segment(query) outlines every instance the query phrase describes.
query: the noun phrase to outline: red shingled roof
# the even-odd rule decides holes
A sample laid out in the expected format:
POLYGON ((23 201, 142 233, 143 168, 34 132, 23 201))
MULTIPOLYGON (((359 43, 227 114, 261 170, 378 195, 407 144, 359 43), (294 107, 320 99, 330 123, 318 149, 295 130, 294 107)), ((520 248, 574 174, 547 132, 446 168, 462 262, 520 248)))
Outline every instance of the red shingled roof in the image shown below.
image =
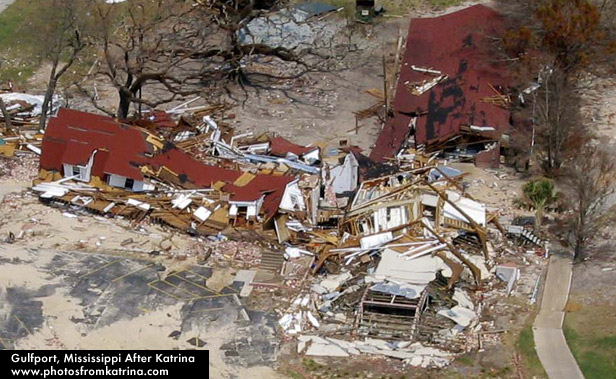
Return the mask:
POLYGON ((250 202, 258 200, 261 196, 266 195, 262 208, 267 219, 275 215, 278 209, 287 184, 293 181, 294 177, 286 176, 256 175, 249 183, 242 187, 232 185, 244 172, 206 165, 196 160, 183 151, 174 148, 155 156, 150 160, 150 164, 157 169, 164 166, 179 175, 180 179, 191 183, 199 187, 208 188, 220 181, 227 183, 221 190, 230 194, 231 201, 241 201, 250 202))
POLYGON ((239 171, 236 171, 214 166, 210 166, 196 160, 186 153, 176 148, 173 148, 161 154, 156 155, 150 160, 150 164, 157 169, 164 166, 179 175, 181 181, 186 181, 203 188, 209 188, 216 182, 221 181, 231 183, 238 179, 243 173, 239 171))
POLYGON ((152 153, 152 148, 145 140, 145 134, 138 129, 117 123, 113 118, 62 108, 56 117, 51 117, 43 140, 40 164, 43 169, 62 172, 62 163, 85 166, 95 150, 111 152, 103 160, 95 159, 96 163, 91 174, 101 177, 106 173, 119 175, 138 180, 144 180, 138 167, 147 161, 146 153, 152 153))
POLYGON ((223 187, 223 191, 231 194, 230 201, 254 201, 259 199, 262 194, 266 194, 262 207, 267 219, 275 215, 279 207, 287 185, 292 182, 295 178, 288 176, 257 175, 245 187, 238 187, 232 184, 228 184, 223 187))
POLYGON ((166 148, 162 152, 149 157, 144 153, 153 153, 153 148, 146 141, 146 134, 137 128, 121 124, 110 118, 62 108, 56 117, 51 118, 43 140, 42 151, 40 162, 41 168, 61 172, 63 163, 75 165, 86 165, 93 152, 97 149, 91 174, 103 178, 105 173, 120 175, 138 180, 144 180, 139 167, 145 164, 157 169, 164 166, 179 175, 180 181, 189 182, 200 188, 209 188, 215 183, 221 181, 227 183, 222 190, 231 194, 231 201, 254 201, 265 195, 262 209, 267 219, 273 217, 277 211, 287 185, 295 179, 289 176, 257 175, 243 187, 232 185, 244 172, 207 165, 194 159, 186 153, 174 147, 166 148))
POLYGON ((317 148, 318 147, 306 147, 295 144, 281 137, 275 137, 270 140, 270 154, 274 156, 282 157, 286 157, 287 153, 289 152, 299 157, 317 148))
POLYGON ((414 114, 422 114, 417 120, 415 135, 416 144, 428 144, 446 140, 458 133, 462 125, 491 126, 501 133, 509 129, 509 112, 497 106, 479 101, 481 98, 496 95, 489 85, 505 88, 509 83, 506 69, 503 64, 496 63, 487 37, 500 35, 504 28, 504 20, 497 12, 483 5, 477 5, 450 14, 434 18, 415 18, 411 20, 406 47, 393 106, 394 116, 389 119, 380 135, 370 156, 373 160, 382 161, 395 155, 404 142, 409 132, 409 124, 414 114), (450 77, 418 97, 414 95, 406 88, 405 84, 429 80, 435 77, 411 69, 412 65, 440 71, 450 77))

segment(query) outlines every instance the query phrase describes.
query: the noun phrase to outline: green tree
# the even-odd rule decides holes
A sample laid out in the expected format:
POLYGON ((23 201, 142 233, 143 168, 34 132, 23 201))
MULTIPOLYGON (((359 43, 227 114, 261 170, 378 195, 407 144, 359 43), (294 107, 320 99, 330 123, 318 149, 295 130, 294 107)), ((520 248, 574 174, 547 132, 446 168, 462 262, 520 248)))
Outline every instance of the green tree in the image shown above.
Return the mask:
POLYGON ((523 190, 524 196, 527 201, 535 211, 536 215, 536 228, 538 229, 541 225, 541 221, 546 208, 558 199, 553 181, 548 179, 535 179, 529 181, 524 185, 523 190))

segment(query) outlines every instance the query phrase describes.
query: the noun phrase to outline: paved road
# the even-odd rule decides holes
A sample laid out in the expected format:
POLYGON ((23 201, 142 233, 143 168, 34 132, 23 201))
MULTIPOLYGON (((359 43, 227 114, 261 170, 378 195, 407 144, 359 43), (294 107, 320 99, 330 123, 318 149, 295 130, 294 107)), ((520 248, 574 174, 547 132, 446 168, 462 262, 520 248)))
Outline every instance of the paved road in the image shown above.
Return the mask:
POLYGON ((571 282, 572 273, 571 260, 553 255, 550 260, 546 282, 539 314, 536 318, 533 327, 536 349, 540 360, 550 379, 583 379, 584 377, 567 344, 562 329, 565 314, 564 309, 568 298, 571 282))
POLYGON ((0 12, 4 11, 7 7, 15 1, 16 0, 0 0, 0 12))

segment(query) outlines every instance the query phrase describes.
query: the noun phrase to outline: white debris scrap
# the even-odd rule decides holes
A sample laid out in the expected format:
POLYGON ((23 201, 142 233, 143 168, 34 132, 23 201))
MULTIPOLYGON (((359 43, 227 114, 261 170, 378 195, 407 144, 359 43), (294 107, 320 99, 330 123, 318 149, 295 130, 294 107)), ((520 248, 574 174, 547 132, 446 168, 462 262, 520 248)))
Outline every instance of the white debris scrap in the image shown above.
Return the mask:
POLYGON ((460 306, 455 306, 450 309, 446 309, 438 311, 438 315, 441 315, 448 318, 452 320, 462 327, 466 327, 470 325, 473 321, 477 319, 477 314, 470 309, 460 306))
MULTIPOLYGON (((22 111, 18 111, 15 116, 32 117, 40 116, 42 112, 42 107, 44 99, 44 96, 40 95, 33 95, 22 93, 13 92, 11 93, 6 93, 0 94, 0 97, 6 105, 8 110, 18 109, 20 103, 29 105, 22 111)), ((64 101, 59 95, 54 95, 49 106, 49 113, 54 114, 56 109, 64 105, 64 101)))
POLYGON ((316 336, 305 335, 298 337, 298 353, 302 353, 306 349, 306 355, 311 356, 346 357, 350 355, 356 355, 361 353, 375 355, 381 355, 402 360, 414 366, 429 367, 443 367, 449 364, 454 358, 454 354, 438 349, 430 347, 425 347, 419 342, 413 343, 401 341, 395 344, 380 339, 367 338, 363 341, 359 340, 355 341, 348 341, 331 338, 324 338, 316 336))
POLYGON ((353 277, 349 272, 345 272, 338 275, 333 276, 329 276, 320 282, 320 286, 324 288, 329 292, 335 291, 339 288, 345 283, 353 277))
POLYGON ((460 289, 456 288, 453 295, 452 299, 457 302, 459 306, 464 307, 469 309, 473 309, 474 305, 467 293, 460 289))

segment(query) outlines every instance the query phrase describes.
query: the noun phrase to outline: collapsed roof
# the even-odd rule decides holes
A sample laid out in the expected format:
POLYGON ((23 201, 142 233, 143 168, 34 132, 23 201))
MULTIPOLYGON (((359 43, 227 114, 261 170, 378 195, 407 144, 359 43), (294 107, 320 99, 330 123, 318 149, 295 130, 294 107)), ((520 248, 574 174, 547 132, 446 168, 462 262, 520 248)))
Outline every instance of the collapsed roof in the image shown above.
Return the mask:
POLYGON ((509 111, 496 105, 481 100, 498 94, 509 84, 505 65, 495 60, 489 39, 502 33, 504 20, 497 12, 483 5, 477 5, 450 14, 433 18, 415 18, 411 20, 406 47, 393 106, 394 116, 389 118, 375 145, 370 157, 374 160, 382 162, 387 158, 395 156, 412 132, 413 120, 416 116, 414 136, 416 146, 441 143, 460 133, 463 127, 493 128, 492 139, 509 129, 509 111), (413 86, 420 91, 414 91, 408 86, 413 86))
POLYGON ((179 185, 184 188, 211 188, 218 184, 218 188, 230 194, 230 200, 238 202, 254 202, 265 196, 262 208, 266 219, 271 218, 278 210, 287 185, 296 180, 290 176, 252 175, 244 172, 208 165, 198 161, 169 143, 165 143, 143 129, 122 124, 109 117, 96 115, 68 109, 61 109, 56 117, 51 118, 43 141, 40 163, 41 168, 48 171, 62 172, 63 164, 85 166, 93 156, 92 175, 102 179, 107 174, 119 175, 136 180, 143 181, 146 167, 157 172, 164 168, 177 176, 179 185))

